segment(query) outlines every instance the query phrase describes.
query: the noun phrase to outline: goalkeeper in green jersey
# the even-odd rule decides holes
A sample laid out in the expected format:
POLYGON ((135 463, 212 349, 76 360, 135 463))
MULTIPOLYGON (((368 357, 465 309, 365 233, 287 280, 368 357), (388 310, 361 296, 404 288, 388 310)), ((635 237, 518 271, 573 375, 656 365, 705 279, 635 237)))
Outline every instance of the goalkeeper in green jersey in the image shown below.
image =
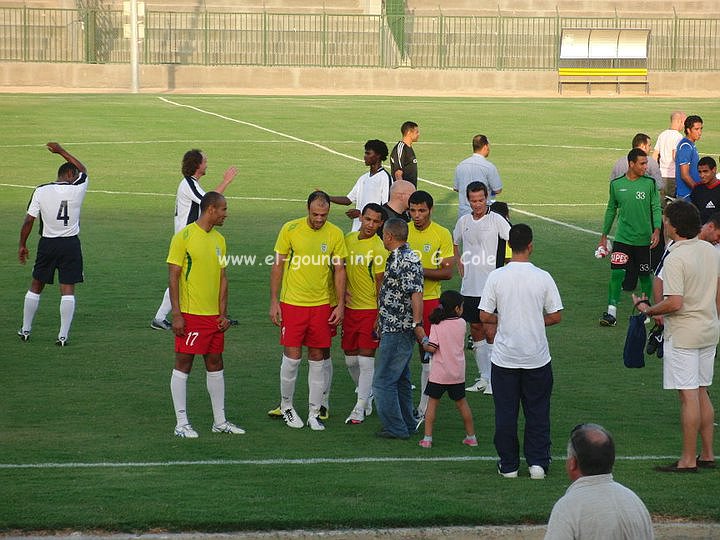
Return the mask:
POLYGON ((611 276, 609 287, 607 312, 603 313, 599 323, 603 326, 616 326, 617 307, 620 297, 622 285, 628 265, 635 265, 638 270, 641 289, 650 299, 652 291, 652 283, 650 261, 650 250, 658 244, 662 215, 658 192, 654 180, 646 175, 648 160, 647 154, 641 148, 635 148, 628 153, 628 170, 626 174, 611 181, 609 191, 609 197, 599 246, 608 251, 607 237, 616 218, 618 222, 611 257, 611 276))

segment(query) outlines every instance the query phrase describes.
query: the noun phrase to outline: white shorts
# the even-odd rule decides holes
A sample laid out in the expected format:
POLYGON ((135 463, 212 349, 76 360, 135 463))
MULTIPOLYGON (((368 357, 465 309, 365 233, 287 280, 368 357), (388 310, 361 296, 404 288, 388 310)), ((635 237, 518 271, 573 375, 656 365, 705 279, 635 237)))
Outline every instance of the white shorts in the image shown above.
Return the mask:
POLYGON ((672 347, 672 338, 667 338, 664 343, 663 366, 663 389, 690 390, 710 386, 712 382, 716 347, 712 346, 696 349, 678 348, 672 347))

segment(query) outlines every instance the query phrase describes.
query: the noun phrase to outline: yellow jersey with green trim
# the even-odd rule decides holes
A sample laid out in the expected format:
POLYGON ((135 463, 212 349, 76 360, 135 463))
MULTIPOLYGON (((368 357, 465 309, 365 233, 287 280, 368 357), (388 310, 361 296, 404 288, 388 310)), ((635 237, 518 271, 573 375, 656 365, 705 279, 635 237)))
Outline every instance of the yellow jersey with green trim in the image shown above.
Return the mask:
POLYGON ((366 239, 359 239, 359 231, 349 233, 345 237, 345 243, 347 250, 346 266, 347 280, 347 289, 349 296, 345 306, 354 309, 378 309, 375 276, 384 272, 388 253, 383 244, 382 240, 376 235, 366 239))
POLYGON ((227 264, 225 259, 226 251, 226 243, 224 237, 214 228, 207 232, 193 221, 173 236, 166 263, 182 267, 179 283, 179 298, 180 308, 183 313, 199 315, 219 315, 221 274, 223 269, 227 264))
POLYGON ((347 254, 344 241, 344 236, 340 228, 328 221, 318 230, 311 228, 306 217, 287 222, 280 231, 274 249, 276 253, 287 256, 284 266, 283 278, 280 298, 281 302, 298 306, 316 306, 330 303, 329 284, 332 267, 336 262, 342 262, 347 254))
MULTIPOLYGON (((454 256, 452 236, 449 230, 434 222, 430 223, 426 230, 418 231, 412 222, 408 225, 408 243, 411 249, 419 255, 424 269, 440 269, 440 259, 446 259, 454 256)), ((438 299, 441 293, 441 284, 439 280, 424 278, 423 300, 438 299)))

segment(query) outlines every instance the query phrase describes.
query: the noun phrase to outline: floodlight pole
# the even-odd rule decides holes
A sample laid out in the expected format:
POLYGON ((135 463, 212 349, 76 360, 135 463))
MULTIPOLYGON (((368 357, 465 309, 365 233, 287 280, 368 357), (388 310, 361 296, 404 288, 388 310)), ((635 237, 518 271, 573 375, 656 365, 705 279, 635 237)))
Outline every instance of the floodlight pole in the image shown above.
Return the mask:
POLYGON ((138 16, 138 9, 137 0, 130 0, 130 25, 131 29, 130 46, 131 76, 131 90, 134 94, 139 92, 139 53, 138 49, 139 45, 138 16))

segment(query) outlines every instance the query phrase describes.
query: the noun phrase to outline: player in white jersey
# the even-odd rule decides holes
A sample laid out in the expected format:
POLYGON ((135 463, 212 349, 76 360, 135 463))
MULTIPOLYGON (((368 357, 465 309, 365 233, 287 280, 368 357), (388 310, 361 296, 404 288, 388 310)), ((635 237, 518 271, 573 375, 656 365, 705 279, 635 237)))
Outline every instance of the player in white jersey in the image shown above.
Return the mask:
POLYGON ((33 320, 39 306, 40 296, 46 284, 52 284, 57 268, 61 294, 60 307, 61 323, 56 345, 65 347, 75 308, 74 285, 83 281, 83 263, 80 241, 78 237, 80 214, 88 186, 87 169, 79 160, 70 154, 56 142, 48 142, 47 147, 50 152, 61 155, 66 161, 58 170, 57 181, 37 187, 33 193, 20 234, 18 257, 21 264, 25 264, 30 254, 26 244, 36 218, 41 218, 41 233, 30 287, 25 296, 22 328, 17 332, 21 340, 27 342, 30 338, 33 320))
POLYGON ((491 367, 490 358, 492 344, 486 340, 485 331, 479 317, 478 307, 484 286, 490 272, 500 265, 497 260, 499 239, 508 240, 510 225, 506 219, 496 212, 491 212, 487 204, 488 188, 483 182, 475 181, 467 185, 466 194, 472 213, 461 216, 458 220, 453 233, 454 249, 459 271, 462 277, 461 293, 464 298, 463 318, 470 324, 470 332, 473 342, 474 355, 478 369, 478 376, 474 384, 467 388, 467 391, 491 393, 490 378, 491 367), (462 243, 462 252, 458 249, 462 243))
MULTIPOLYGON (((200 214, 200 203, 206 192, 199 183, 199 179, 206 174, 207 166, 207 156, 200 149, 191 149, 183 155, 182 168, 183 177, 177 189, 174 223, 174 233, 176 234, 186 226, 196 221, 200 214)), ((152 329, 169 330, 173 326, 167 319, 171 309, 169 290, 166 288, 162 302, 158 309, 156 314, 150 325, 152 329)), ((223 194, 237 174, 237 167, 231 166, 225 171, 222 181, 213 191, 223 194)))

